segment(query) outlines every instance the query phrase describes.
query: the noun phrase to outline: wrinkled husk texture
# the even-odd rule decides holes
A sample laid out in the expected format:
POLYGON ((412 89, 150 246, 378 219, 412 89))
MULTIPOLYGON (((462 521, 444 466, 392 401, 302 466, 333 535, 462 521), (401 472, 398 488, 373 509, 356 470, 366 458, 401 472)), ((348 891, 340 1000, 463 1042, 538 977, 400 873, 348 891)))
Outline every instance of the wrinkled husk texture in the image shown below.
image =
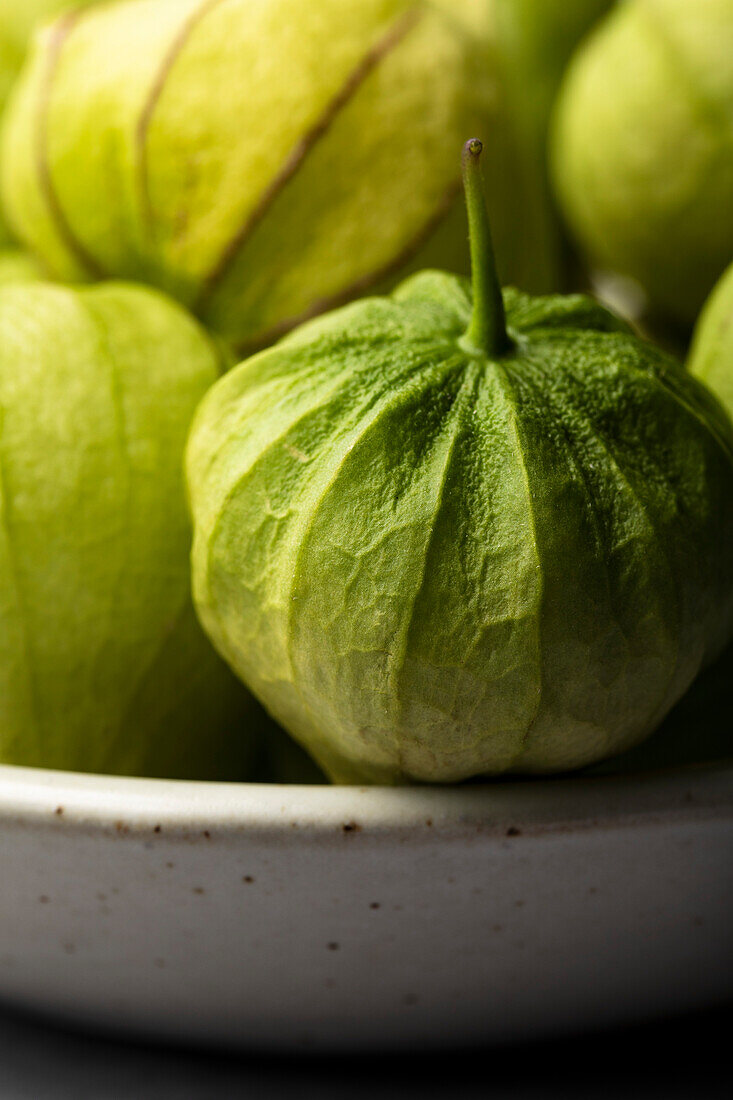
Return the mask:
POLYGON ((468 356, 459 343, 470 315, 470 289, 457 277, 428 272, 410 279, 390 298, 367 299, 306 325, 276 346, 240 365, 213 387, 197 412, 187 454, 188 484, 195 522, 194 594, 201 621, 219 651, 272 713, 338 782, 452 781, 502 772, 552 772, 591 764, 642 741, 731 637, 733 622, 733 427, 716 400, 675 361, 640 340, 608 312, 585 297, 535 299, 506 290, 505 301, 514 350, 497 360, 468 356))

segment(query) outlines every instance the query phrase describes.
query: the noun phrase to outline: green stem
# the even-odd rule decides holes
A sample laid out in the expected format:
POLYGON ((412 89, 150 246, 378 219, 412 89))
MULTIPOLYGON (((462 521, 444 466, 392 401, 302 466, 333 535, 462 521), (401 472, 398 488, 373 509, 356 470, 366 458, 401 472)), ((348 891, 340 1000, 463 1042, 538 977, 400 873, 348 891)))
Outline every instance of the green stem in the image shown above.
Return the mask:
POLYGON ((462 341, 463 347, 473 353, 494 357, 509 349, 510 342, 507 332, 502 293, 497 274, 480 162, 482 143, 477 139, 471 139, 464 145, 462 161, 463 181, 468 215, 472 274, 473 306, 471 321, 462 341))

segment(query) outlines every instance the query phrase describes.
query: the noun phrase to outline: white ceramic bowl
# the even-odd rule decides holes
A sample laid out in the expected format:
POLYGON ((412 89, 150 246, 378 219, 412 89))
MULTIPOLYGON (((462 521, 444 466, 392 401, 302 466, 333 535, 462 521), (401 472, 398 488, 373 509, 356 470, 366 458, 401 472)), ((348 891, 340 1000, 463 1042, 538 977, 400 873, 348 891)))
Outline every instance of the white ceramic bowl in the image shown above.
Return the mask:
POLYGON ((118 779, 0 767, 0 999, 85 1024, 170 1038, 282 1049, 440 1045, 527 1037, 713 1004, 729 997, 733 975, 733 767, 714 765, 638 776, 577 778, 444 789, 377 789, 216 784, 118 779))

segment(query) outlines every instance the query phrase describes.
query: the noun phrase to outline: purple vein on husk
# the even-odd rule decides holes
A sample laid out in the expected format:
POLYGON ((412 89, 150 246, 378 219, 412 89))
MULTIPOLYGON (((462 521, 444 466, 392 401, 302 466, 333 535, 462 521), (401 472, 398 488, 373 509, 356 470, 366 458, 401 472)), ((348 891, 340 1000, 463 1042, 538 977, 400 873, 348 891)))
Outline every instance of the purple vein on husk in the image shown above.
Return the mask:
POLYGON ((152 121, 167 84, 168 79, 193 33, 203 21, 224 0, 204 0, 182 23, 153 78, 148 95, 145 101, 137 123, 134 147, 140 194, 142 228, 143 234, 151 235, 154 224, 154 215, 149 184, 148 138, 152 121))
POLYGON ((91 254, 75 233, 64 211, 52 177, 49 155, 49 136, 48 119, 54 86, 63 49, 70 35, 86 13, 82 10, 74 10, 63 16, 55 23, 50 32, 50 39, 46 69, 42 79, 36 119, 35 148, 35 166, 41 191, 47 203, 52 222, 64 245, 89 276, 96 279, 102 279, 105 273, 101 265, 91 254))
POLYGON ((253 336, 245 342, 236 345, 237 354, 249 355, 270 345, 301 324, 366 294, 398 274, 420 251, 452 208, 461 190, 461 181, 457 179, 449 186, 428 218, 398 254, 382 265, 335 292, 318 298, 303 310, 284 319, 272 327, 253 336))
POLYGON ((255 230, 286 185, 291 181, 311 151, 327 134, 343 109, 349 104, 368 77, 379 65, 402 41, 421 19, 423 12, 414 7, 388 29, 368 50, 307 132, 298 141, 288 154, 283 164, 266 188, 254 208, 226 246, 203 284, 194 308, 200 314, 226 276, 255 230))

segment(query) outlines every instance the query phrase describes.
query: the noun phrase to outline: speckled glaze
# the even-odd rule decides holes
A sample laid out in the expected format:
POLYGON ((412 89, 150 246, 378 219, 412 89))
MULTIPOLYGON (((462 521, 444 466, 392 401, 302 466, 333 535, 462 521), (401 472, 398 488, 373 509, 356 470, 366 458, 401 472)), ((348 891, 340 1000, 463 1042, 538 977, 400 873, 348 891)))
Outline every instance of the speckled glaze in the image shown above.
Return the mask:
POLYGON ((116 779, 0 767, 0 1000, 96 1027, 190 1041, 282 1050, 384 1047, 516 1039, 713 1004, 729 995, 733 973, 733 767, 718 765, 636 777, 563 779, 444 790, 236 785, 116 779))

